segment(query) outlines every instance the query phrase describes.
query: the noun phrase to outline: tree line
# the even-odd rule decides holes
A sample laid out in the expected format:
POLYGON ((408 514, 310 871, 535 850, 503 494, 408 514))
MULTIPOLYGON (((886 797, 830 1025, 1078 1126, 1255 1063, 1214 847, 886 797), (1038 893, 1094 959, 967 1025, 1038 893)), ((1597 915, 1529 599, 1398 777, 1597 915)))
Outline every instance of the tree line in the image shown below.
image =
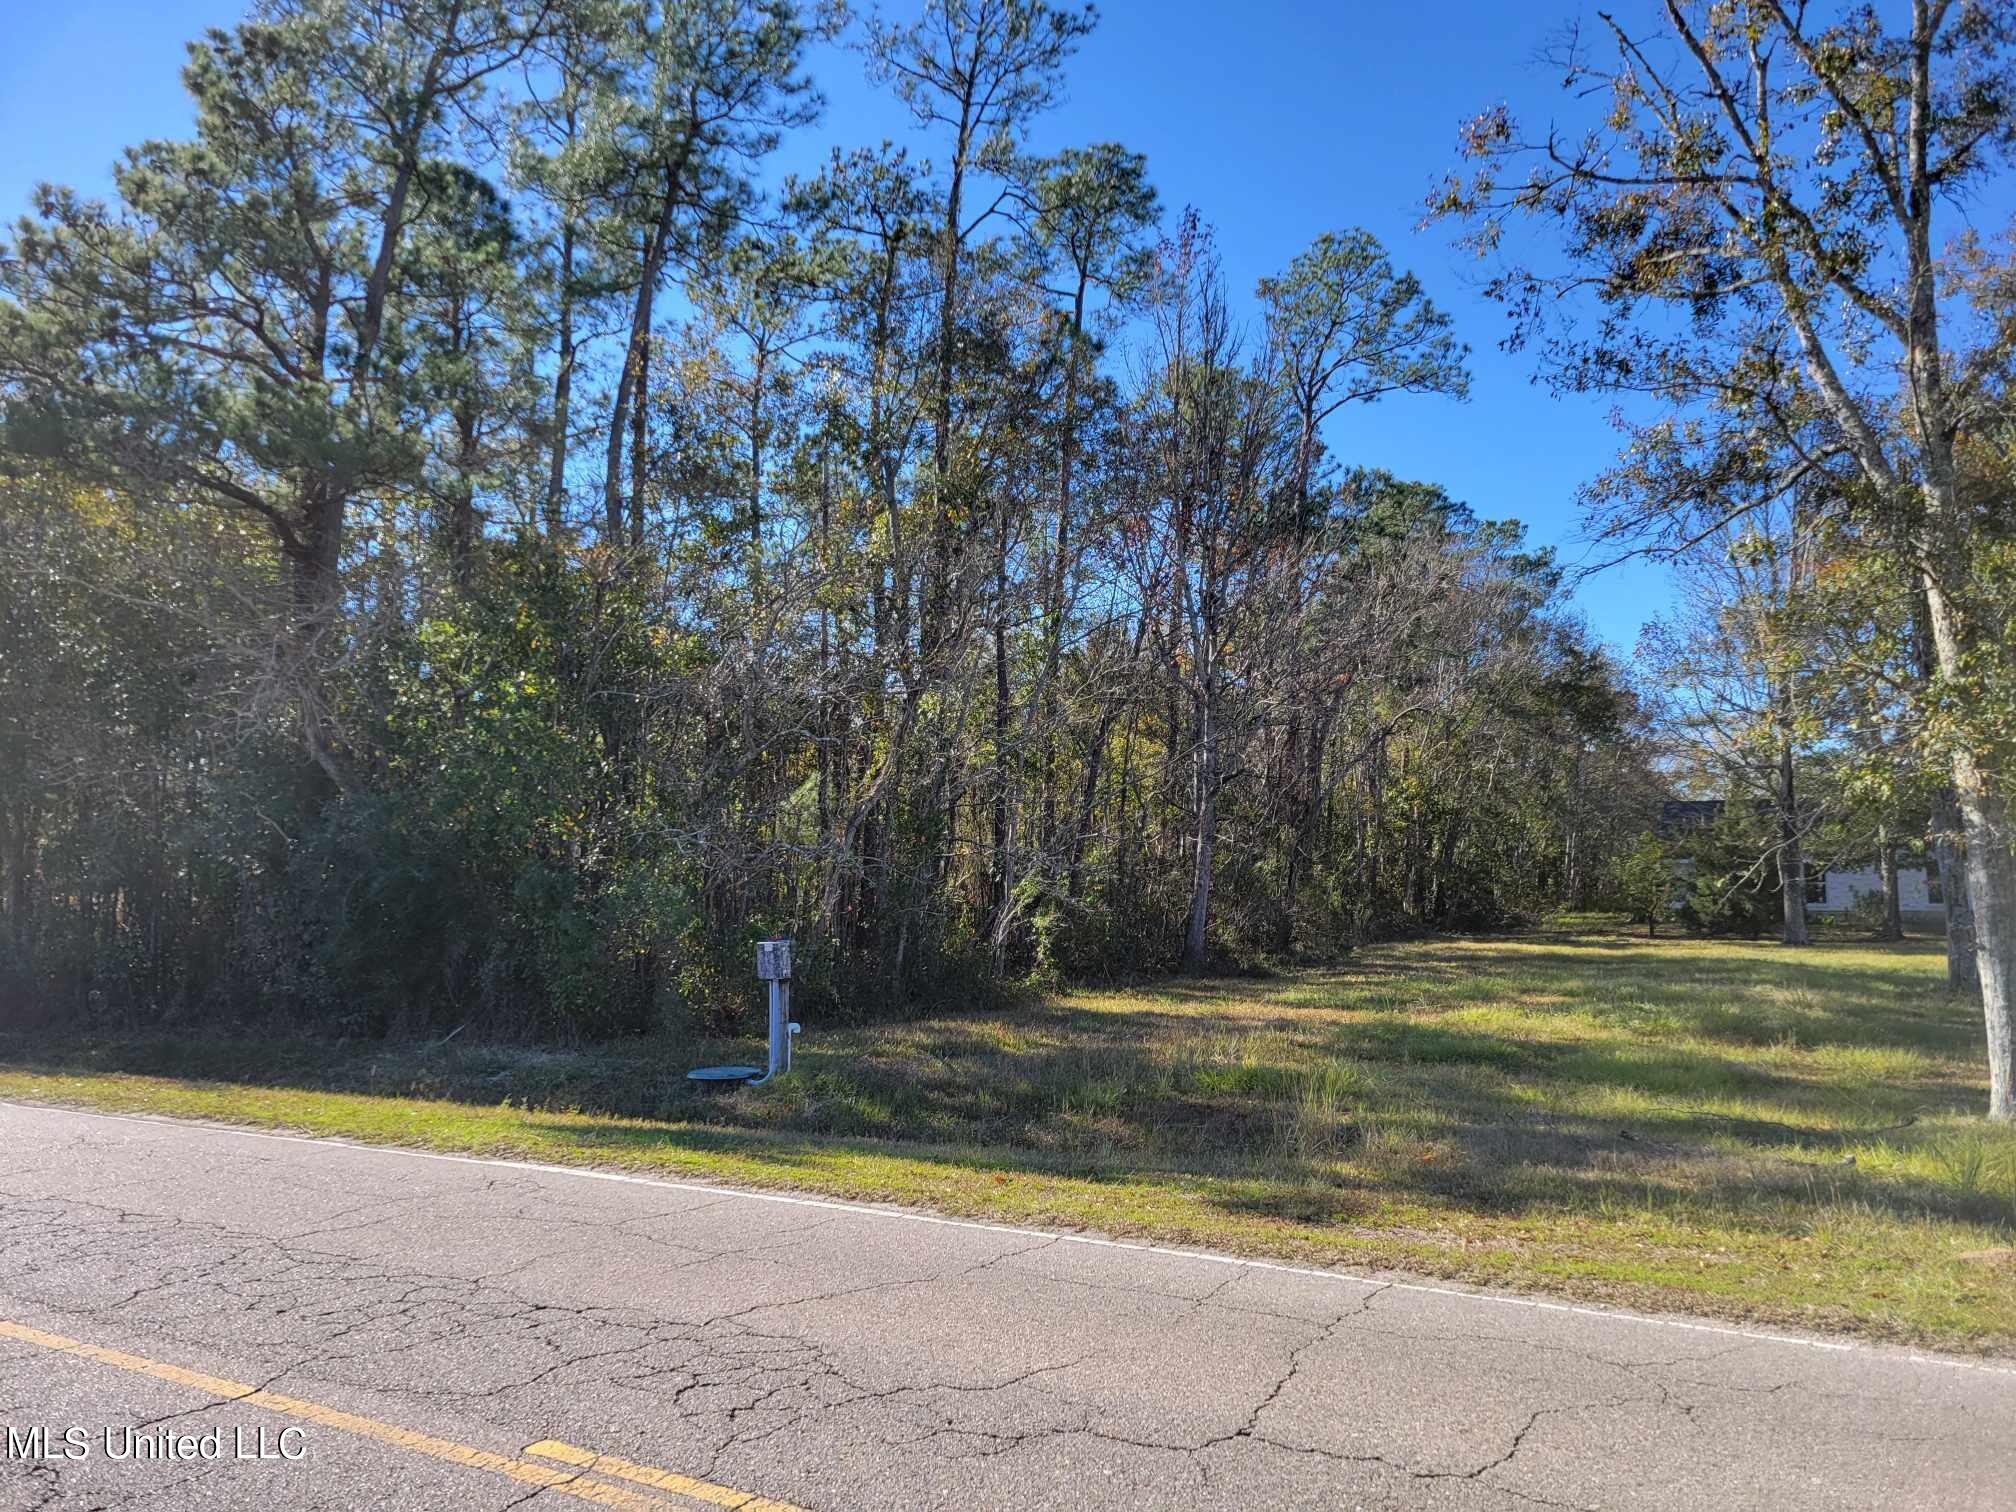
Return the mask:
POLYGON ((813 1012, 872 1014, 1020 980, 1245 965, 1597 899, 1653 792, 1639 700, 1566 607, 1560 568, 1435 485, 1352 466, 1323 440, 1333 413, 1369 402, 1454 404, 1469 380, 1451 320, 1367 232, 1341 226, 1239 298, 1198 212, 1164 213, 1141 155, 1109 142, 1038 154, 1029 143, 1094 15, 1026 0, 930 0, 914 18, 848 21, 776 0, 262 0, 247 21, 190 47, 194 135, 130 148, 104 201, 45 186, 0 251, 0 419, 6 606, 0 613, 0 982, 19 1013, 108 1025, 278 1015, 317 1032, 570 1038, 743 1021, 750 940, 794 934, 813 1012), (817 172, 778 179, 766 166, 785 135, 820 130, 811 49, 834 40, 915 118, 914 141, 836 148, 817 172))

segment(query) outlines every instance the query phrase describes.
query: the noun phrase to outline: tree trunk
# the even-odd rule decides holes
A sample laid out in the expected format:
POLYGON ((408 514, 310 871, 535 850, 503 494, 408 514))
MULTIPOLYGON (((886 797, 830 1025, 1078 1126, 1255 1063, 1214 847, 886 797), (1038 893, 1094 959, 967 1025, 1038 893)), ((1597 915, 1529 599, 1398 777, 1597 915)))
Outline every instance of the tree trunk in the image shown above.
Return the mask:
POLYGON ((1591 905, 1591 890, 1584 866, 1584 849, 1581 843, 1581 819, 1583 811, 1582 778, 1586 750, 1585 743, 1578 737, 1573 754, 1568 782, 1563 844, 1563 893, 1575 910, 1587 912, 1591 905))
POLYGON ((1194 975, 1201 974, 1205 968, 1212 870, 1215 847, 1216 796, 1207 794, 1203 799, 1199 815, 1193 872, 1193 883, 1182 963, 1184 971, 1194 975))
POLYGON ((1045 635, 1038 771, 1041 788, 1041 808, 1037 844, 1047 853, 1054 853, 1056 834, 1056 728, 1059 697, 1058 689, 1072 519, 1076 448, 1076 419, 1079 358, 1082 338, 1086 278, 1081 271, 1075 290, 1064 377, 1058 482, 1058 508, 1051 569, 1045 585, 1044 619, 1045 635))
MULTIPOLYGON (((1972 911, 1976 961, 1982 998, 1990 1077, 1990 1118, 2016 1122, 2016 1008, 2010 997, 2016 986, 2016 852, 2012 852, 2008 805, 1974 751, 1963 741, 1955 744, 1952 757, 1953 795, 1960 814, 1967 894, 1972 911)), ((1964 658, 1963 630, 1953 602, 1938 582, 1928 582, 1926 597, 1933 640, 1942 672, 1958 670, 1964 658)), ((1951 493, 1950 476, 1945 491, 1951 493)))
POLYGON ((571 394, 575 356, 573 274, 575 251, 573 222, 567 219, 562 226, 557 351, 553 395, 552 433, 544 511, 545 533, 556 540, 564 530, 565 500, 565 468, 571 420, 571 394))
POLYGON ((457 437, 456 473, 451 498, 449 537, 451 567, 458 584, 467 587, 474 570, 476 545, 480 534, 478 516, 474 501, 479 460, 480 420, 474 399, 466 399, 456 406, 455 422, 457 437))
POLYGON ((991 829, 991 861, 989 871, 989 927, 997 969, 1003 964, 1011 890, 1015 883, 1013 860, 1010 853, 1010 676, 1008 646, 1008 511, 1005 497, 999 509, 999 537, 996 561, 993 648, 994 673, 991 829))
MULTIPOLYGON (((832 772, 835 700, 832 686, 831 611, 822 593, 819 611, 819 647, 816 726, 817 732, 818 820, 817 827, 818 845, 825 846, 832 836, 832 772)), ((818 531, 819 575, 823 582, 832 567, 830 540, 831 499, 831 460, 822 452, 819 463, 820 470, 818 531)))
POLYGON ((2008 806, 1970 752, 1958 751, 1954 757, 1955 787, 1964 827, 1967 894, 1972 907, 1976 963, 1982 995, 1990 1077, 1990 1118, 2016 1122, 2016 1013, 2012 1013, 2010 994, 2016 979, 2016 865, 2010 848, 2008 806))
POLYGON ((639 283, 635 295, 626 350, 613 401, 605 460, 604 491, 605 544, 619 545, 625 538, 625 517, 622 478, 625 429, 634 403, 641 413, 642 403, 636 398, 647 356, 658 281, 663 269, 682 192, 684 169, 694 147, 690 136, 664 168, 663 196, 657 220, 644 239, 639 283))
POLYGON ((1385 786, 1383 781, 1386 746, 1383 736, 1376 744, 1364 767, 1367 797, 1364 821, 1366 836, 1363 870, 1366 918, 1380 906, 1381 863, 1385 842, 1385 786))
MULTIPOLYGON (((1938 869, 1946 918, 1947 983, 1949 991, 1971 993, 1981 988, 1973 916, 1964 858, 1963 826, 1953 787, 1949 782, 1938 790, 1931 801, 1932 860, 1938 869)), ((1916 597, 1912 634, 1920 698, 1938 670, 1938 653, 1931 626, 1931 611, 1924 579, 1912 584, 1916 597)))
POLYGON ((963 242, 962 227, 964 178, 970 146, 972 100, 970 88, 963 99, 950 174, 940 246, 942 260, 935 374, 932 398, 933 506, 920 631, 920 651, 928 664, 940 651, 950 614, 950 591, 958 560, 963 523, 954 524, 948 490, 950 470, 958 302, 961 282, 963 242))
POLYGON ((648 393, 650 374, 651 335, 647 324, 637 347, 637 368, 631 412, 631 479, 628 505, 629 519, 629 544, 634 548, 642 548, 645 537, 646 492, 648 480, 648 393))
POLYGON ((1960 818, 1950 786, 1936 796, 1932 805, 1933 839, 1933 861, 1939 878, 1945 913, 1947 977, 1949 992, 1976 993, 1980 986, 1973 918, 1960 835, 1960 818))
MULTIPOLYGON (((1291 956, 1295 948, 1295 909, 1301 886, 1304 860, 1304 804, 1301 793, 1291 791, 1289 798, 1291 810, 1290 829, 1281 899, 1276 928, 1276 950, 1285 957, 1291 956)), ((1291 774, 1291 782, 1298 780, 1291 774)))
POLYGON ((25 973, 31 962, 33 885, 37 862, 39 831, 39 813, 36 805, 24 803, 18 807, 0 851, 6 874, 6 913, 17 964, 25 973))
POLYGON ((1322 768, 1331 722, 1327 711, 1308 710, 1306 727, 1299 707, 1292 715, 1285 736, 1285 795, 1287 841, 1282 891, 1275 924, 1277 952, 1290 957, 1296 948, 1296 909, 1321 814, 1322 768))
POLYGON ((322 653, 323 634, 339 613, 341 548, 345 519, 345 499, 340 490, 318 479, 301 490, 302 544, 291 555, 292 620, 287 629, 286 674, 295 685, 303 744, 310 763, 304 774, 304 796, 312 810, 350 787, 336 756, 335 739, 326 710, 318 658, 322 653))
POLYGON ((1086 842, 1089 835, 1106 745, 1118 708, 1110 703, 1101 717, 1095 738, 1086 753, 1085 766, 1077 812, 1067 844, 1067 863, 1065 875, 1065 897, 1074 899, 1080 891, 1086 842))
POLYGON ((1879 940, 1898 942, 1904 938, 1897 872, 1896 847, 1887 824, 1879 824, 1878 837, 1878 867, 1884 905, 1884 920, 1877 934, 1879 940))
POLYGON ((1809 943, 1806 903, 1806 880, 1799 828, 1795 781, 1794 758, 1790 742, 1780 746, 1780 803, 1781 837, 1779 857, 1783 927, 1782 944, 1802 946, 1809 943))
POLYGON ((1207 681, 1199 701, 1199 761, 1192 896, 1182 961, 1183 969, 1190 974, 1202 974, 1206 959, 1206 944, 1215 843, 1218 767, 1215 668, 1208 666, 1203 670, 1207 681))

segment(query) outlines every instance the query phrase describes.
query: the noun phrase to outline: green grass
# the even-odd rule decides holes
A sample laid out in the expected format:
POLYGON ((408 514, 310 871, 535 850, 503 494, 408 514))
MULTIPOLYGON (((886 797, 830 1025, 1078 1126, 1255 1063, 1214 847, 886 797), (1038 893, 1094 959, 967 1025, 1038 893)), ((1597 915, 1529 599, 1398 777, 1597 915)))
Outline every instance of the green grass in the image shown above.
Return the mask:
POLYGON ((1070 1227, 1307 1262, 1385 1268, 1587 1299, 1998 1352, 2016 1351, 2016 1131, 1987 1125, 1979 1007, 1945 994, 1939 945, 1778 945, 1633 938, 1584 920, 1548 932, 1492 939, 1444 939, 1367 949, 1342 967, 1257 981, 1167 982, 839 1031, 808 1025, 797 1071, 773 1087, 697 1097, 682 1072, 732 1047, 655 1041, 581 1053, 143 1038, 0 1045, 0 1096, 202 1118, 444 1150, 603 1166, 911 1204, 1018 1224, 1070 1227))

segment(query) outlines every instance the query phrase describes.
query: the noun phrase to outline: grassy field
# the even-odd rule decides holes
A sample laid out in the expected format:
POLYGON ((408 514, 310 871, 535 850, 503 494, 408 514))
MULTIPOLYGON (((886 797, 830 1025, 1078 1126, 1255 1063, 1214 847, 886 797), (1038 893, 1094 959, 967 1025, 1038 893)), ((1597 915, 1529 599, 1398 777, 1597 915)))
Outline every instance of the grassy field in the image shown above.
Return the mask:
POLYGON ((0 1046, 0 1096, 289 1128, 421 1147, 631 1169, 901 1202, 1020 1224, 1069 1227, 1306 1262, 1398 1270, 1614 1303, 1815 1327, 1949 1347, 2016 1353, 2016 1131, 1988 1127, 1978 1006, 1946 997, 1938 942, 1805 947, 1630 937, 1591 922, 1514 937, 1435 940, 1367 949, 1343 967, 1260 980, 1163 983, 837 1032, 808 1025, 797 1072, 770 1088, 696 1097, 683 1084, 685 1066, 726 1049, 653 1042, 582 1054, 144 1039, 0 1046))

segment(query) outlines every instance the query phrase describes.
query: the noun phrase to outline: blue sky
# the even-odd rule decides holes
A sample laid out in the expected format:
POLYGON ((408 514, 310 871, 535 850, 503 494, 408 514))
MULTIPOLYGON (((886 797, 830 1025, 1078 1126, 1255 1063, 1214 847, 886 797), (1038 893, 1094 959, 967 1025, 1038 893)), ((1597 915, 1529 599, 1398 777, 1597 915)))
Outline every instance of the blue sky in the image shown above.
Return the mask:
MULTIPOLYGON (((1342 460, 1441 483, 1484 516, 1520 519, 1571 563, 1584 560, 1575 490, 1613 457, 1618 439, 1601 400, 1557 398, 1531 383, 1531 359, 1498 352, 1506 317, 1476 289, 1479 270, 1436 229, 1415 230, 1426 191, 1452 163, 1457 123, 1500 100, 1538 121, 1557 109, 1559 81, 1529 62, 1549 31, 1576 14, 1576 0, 1448 0, 1437 6, 1368 0, 1108 0, 1098 28, 1072 67, 1066 102, 1040 125, 1037 147, 1111 139, 1143 152, 1167 208, 1193 204, 1216 226, 1228 278, 1241 294, 1327 229, 1363 225, 1420 277, 1474 351, 1471 401, 1400 397, 1337 416, 1329 438, 1342 460)), ((109 166, 126 143, 188 132, 191 114, 178 80, 186 40, 242 14, 237 0, 24 0, 10 17, 0 76, 0 216, 17 215, 38 179, 104 192, 109 166)), ((854 55, 822 49, 811 68, 830 105, 822 123, 788 147, 783 167, 812 167, 829 147, 912 137, 907 113, 865 83, 854 55)), ((1668 601, 1664 570, 1635 563, 1583 581, 1576 595, 1597 634, 1628 654, 1643 621, 1668 601)))

